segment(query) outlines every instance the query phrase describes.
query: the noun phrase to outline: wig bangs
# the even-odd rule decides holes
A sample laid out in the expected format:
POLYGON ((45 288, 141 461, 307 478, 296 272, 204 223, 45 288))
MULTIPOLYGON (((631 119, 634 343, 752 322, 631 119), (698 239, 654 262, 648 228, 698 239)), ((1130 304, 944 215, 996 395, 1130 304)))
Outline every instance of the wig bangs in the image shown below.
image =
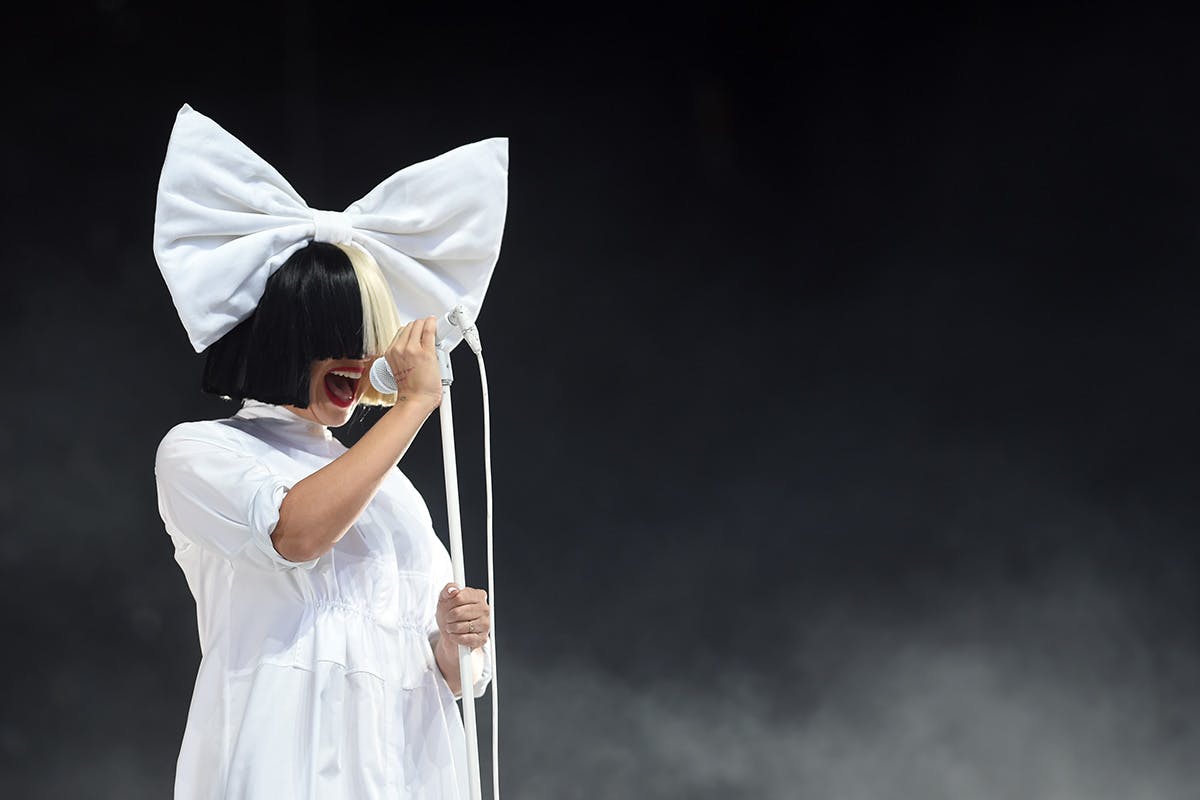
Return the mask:
POLYGON ((257 309, 209 349, 202 389, 234 400, 253 399, 263 402, 307 408, 309 404, 309 379, 311 361, 327 358, 362 358, 362 306, 355 274, 344 251, 331 244, 314 242, 292 254, 268 279, 257 309))

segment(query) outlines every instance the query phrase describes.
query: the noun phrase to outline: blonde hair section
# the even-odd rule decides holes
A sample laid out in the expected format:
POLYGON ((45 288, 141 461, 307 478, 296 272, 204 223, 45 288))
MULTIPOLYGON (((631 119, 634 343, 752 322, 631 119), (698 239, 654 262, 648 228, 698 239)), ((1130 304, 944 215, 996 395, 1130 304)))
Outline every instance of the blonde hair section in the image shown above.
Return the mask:
MULTIPOLYGON (((368 355, 381 355, 395 337, 401 326, 393 296, 377 262, 366 250, 357 245, 348 243, 337 245, 348 257, 356 275, 362 299, 363 315, 363 352, 368 355)), ((368 382, 360 399, 362 405, 387 406, 395 405, 396 393, 381 394, 368 382)))

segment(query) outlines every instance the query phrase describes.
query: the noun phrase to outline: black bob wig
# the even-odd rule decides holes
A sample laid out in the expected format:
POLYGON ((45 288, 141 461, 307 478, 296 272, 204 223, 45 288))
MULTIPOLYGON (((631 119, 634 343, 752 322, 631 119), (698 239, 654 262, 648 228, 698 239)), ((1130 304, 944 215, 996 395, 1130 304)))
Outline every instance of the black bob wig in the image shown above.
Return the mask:
MULTIPOLYGON (((202 384, 203 391, 234 400, 252 399, 267 403, 308 408, 310 398, 310 373, 312 361, 327 359, 363 359, 379 353, 399 328, 393 301, 376 263, 363 251, 324 242, 311 242, 291 255, 267 280, 264 293, 255 311, 207 349, 202 384)), ((368 386, 361 400, 364 404, 391 405, 395 395, 381 395, 368 386)))

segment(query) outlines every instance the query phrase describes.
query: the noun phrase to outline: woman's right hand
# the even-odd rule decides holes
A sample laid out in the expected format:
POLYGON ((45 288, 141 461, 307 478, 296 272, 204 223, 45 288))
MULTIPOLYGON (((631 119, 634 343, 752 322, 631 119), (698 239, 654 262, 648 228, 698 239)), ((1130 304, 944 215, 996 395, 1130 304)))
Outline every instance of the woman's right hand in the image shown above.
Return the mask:
POLYGON ((429 404, 431 409, 439 406, 442 394, 441 377, 435 347, 437 322, 436 317, 431 316, 415 320, 401 328, 383 355, 391 369, 397 385, 397 404, 416 401, 429 404))

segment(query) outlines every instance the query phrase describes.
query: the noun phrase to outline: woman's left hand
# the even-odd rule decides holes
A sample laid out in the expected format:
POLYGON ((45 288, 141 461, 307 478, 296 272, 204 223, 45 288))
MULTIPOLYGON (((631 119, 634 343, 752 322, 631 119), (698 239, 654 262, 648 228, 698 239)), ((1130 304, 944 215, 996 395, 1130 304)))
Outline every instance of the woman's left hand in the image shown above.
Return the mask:
POLYGON ((463 645, 473 649, 482 648, 487 639, 490 631, 490 607, 487 602, 486 591, 469 587, 461 588, 454 583, 449 583, 444 587, 439 596, 436 614, 436 619, 443 644, 463 645))

